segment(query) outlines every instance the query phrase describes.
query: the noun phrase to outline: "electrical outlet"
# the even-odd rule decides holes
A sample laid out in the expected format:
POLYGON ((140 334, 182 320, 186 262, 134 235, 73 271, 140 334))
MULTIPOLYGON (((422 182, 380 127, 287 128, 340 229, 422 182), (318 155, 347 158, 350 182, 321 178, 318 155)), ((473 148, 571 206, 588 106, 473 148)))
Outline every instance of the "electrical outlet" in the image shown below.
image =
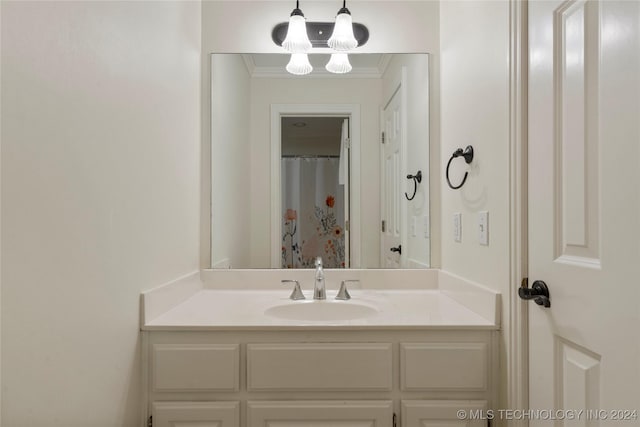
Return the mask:
POLYGON ((482 211, 478 213, 478 240, 480 245, 488 246, 489 242, 489 215, 488 211, 482 211))
POLYGON ((453 225, 454 241, 457 242, 461 242, 462 240, 462 222, 461 213, 454 213, 453 216, 453 225))

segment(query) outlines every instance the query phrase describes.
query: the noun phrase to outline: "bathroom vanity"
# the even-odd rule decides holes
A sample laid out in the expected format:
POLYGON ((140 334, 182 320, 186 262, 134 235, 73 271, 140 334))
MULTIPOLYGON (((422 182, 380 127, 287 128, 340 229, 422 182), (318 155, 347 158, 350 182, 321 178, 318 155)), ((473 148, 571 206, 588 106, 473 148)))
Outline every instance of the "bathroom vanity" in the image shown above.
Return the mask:
MULTIPOLYGON (((496 403, 499 320, 497 316, 500 295, 437 270, 394 272, 395 282, 390 286, 383 272, 369 273, 365 270, 331 271, 327 272, 327 301, 289 300, 290 288, 280 287, 280 280, 300 276, 301 272, 253 271, 232 275, 225 271, 205 272, 142 294, 143 386, 146 416, 154 426, 289 427, 297 426, 334 427, 451 425, 484 426, 488 423, 483 414, 496 403), (352 298, 348 301, 334 300, 342 275, 359 278, 361 286, 350 290, 352 298)), ((307 287, 304 292, 308 299, 311 294, 307 287)))

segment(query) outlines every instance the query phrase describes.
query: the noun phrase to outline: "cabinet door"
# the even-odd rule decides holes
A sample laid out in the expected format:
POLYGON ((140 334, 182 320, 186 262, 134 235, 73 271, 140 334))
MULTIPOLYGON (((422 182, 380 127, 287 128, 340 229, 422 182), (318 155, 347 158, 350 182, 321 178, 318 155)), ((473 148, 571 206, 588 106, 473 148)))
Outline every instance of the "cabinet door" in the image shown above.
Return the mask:
POLYGON ((487 411, 487 405, 485 401, 465 400, 402 400, 402 406, 401 419, 402 427, 440 427, 444 426, 451 427, 486 427, 488 418, 490 414, 487 411))
POLYGON ((153 402, 152 407, 153 427, 239 427, 239 402, 153 402))
POLYGON ((248 418, 247 427, 372 427, 391 426, 393 417, 392 402, 388 401, 249 401, 248 406, 248 418))

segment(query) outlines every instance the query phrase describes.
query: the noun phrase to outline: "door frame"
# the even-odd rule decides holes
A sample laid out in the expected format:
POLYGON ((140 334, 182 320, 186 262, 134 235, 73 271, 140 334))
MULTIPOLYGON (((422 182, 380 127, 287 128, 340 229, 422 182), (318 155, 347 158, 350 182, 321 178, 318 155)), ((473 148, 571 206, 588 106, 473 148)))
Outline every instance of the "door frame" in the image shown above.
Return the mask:
POLYGON ((360 104, 271 104, 271 160, 271 216, 270 220, 271 230, 270 258, 272 268, 281 268, 281 238, 281 167, 281 118, 289 116, 319 116, 332 117, 341 116, 348 117, 350 121, 350 181, 349 190, 350 198, 349 202, 350 268, 361 268, 361 213, 360 204, 361 200, 360 139, 360 104))
MULTIPOLYGON (((506 371, 507 379, 505 408, 518 409, 529 409, 528 358, 528 314, 526 302, 519 298, 517 290, 524 278, 528 277, 528 154, 528 27, 528 0, 509 0, 509 21, 510 26, 509 43, 509 169, 510 180, 509 201, 509 237, 510 243, 509 276, 510 284, 507 298, 508 310, 503 323, 503 332, 506 344, 506 371)), ((527 427, 529 424, 527 419, 512 420, 514 427, 527 427)))

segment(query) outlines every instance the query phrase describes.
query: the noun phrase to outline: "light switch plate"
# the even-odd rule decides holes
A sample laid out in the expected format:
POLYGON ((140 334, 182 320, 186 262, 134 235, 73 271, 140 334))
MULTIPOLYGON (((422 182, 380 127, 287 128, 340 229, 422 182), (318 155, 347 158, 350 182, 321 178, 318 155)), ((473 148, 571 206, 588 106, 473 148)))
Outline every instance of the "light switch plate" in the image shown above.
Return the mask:
POLYGON ((412 237, 416 237, 417 235, 417 218, 416 216, 412 216, 411 219, 411 235, 412 237))
POLYGON ((478 213, 478 238, 479 244, 487 246, 489 243, 489 215, 488 211, 482 211, 478 213))
POLYGON ((430 237, 430 233, 429 216, 426 216, 426 215, 422 217, 423 223, 423 236, 425 239, 429 239, 430 237))
POLYGON ((461 242, 462 240, 462 224, 461 213, 454 213, 453 216, 453 227, 454 241, 457 242, 461 242))

